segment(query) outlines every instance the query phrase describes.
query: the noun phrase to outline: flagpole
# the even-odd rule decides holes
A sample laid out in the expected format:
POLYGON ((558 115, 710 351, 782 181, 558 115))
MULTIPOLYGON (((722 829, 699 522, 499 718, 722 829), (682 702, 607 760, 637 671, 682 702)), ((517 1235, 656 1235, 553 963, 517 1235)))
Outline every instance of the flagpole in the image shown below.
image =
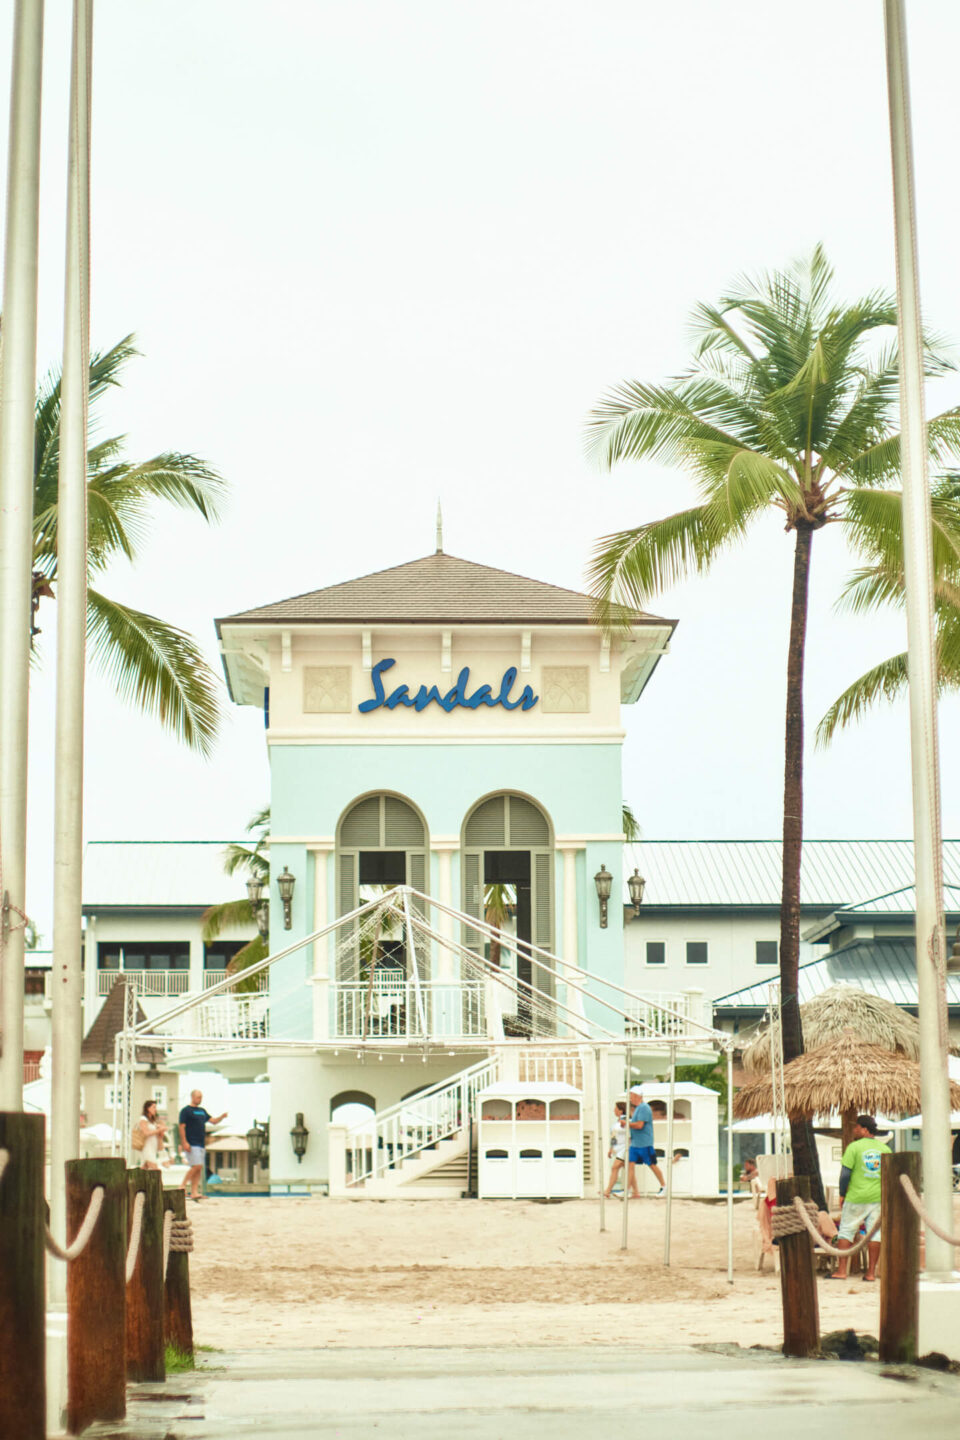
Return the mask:
MULTIPOLYGON (((924 366, 919 289, 906 27, 903 0, 884 0, 896 250, 900 381, 903 544, 906 603, 916 891, 916 951, 923 1130, 922 1152, 925 1207, 935 1222, 950 1232, 952 1228, 952 1193, 941 821, 931 508, 924 398, 924 366)), ((944 1281, 953 1278, 953 1248, 927 1230, 925 1279, 944 1281)))
MULTIPOLYGON (((84 697, 86 621, 87 511, 87 428, 89 345, 89 151, 92 0, 74 0, 67 208, 63 362, 61 396, 57 550, 57 668, 55 786, 51 1151, 51 1227, 59 1243, 66 1243, 65 1163, 79 1154, 81 1011, 81 907, 84 697)), ((66 1266, 53 1266, 50 1298, 66 1300, 66 1266)))
POLYGON ((23 987, 26 862, 28 699, 32 611, 34 451, 37 327, 40 131, 44 0, 17 0, 14 17, 3 295, 2 364, 0 368, 0 982, 0 1110, 21 1111, 23 1103, 23 987))

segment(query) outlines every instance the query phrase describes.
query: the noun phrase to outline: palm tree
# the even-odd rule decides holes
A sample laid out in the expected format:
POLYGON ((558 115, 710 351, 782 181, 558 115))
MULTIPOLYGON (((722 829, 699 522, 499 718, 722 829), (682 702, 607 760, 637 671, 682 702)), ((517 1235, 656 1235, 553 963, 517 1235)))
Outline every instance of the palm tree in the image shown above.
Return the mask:
MULTIPOLYGON (((956 540, 960 519, 960 487, 955 476, 947 475, 935 482, 932 493, 936 647, 939 691, 960 691, 960 547, 956 540)), ((862 614, 889 603, 902 609, 905 603, 905 589, 898 533, 888 537, 880 534, 879 543, 862 546, 874 563, 853 574, 839 601, 839 607, 862 614)), ((907 684, 907 656, 904 652, 887 659, 864 673, 833 703, 817 727, 817 744, 826 745, 837 731, 862 717, 866 710, 880 699, 892 701, 904 694, 907 684)))
MULTIPOLYGON (((135 560, 147 532, 150 510, 160 500, 200 514, 208 522, 216 521, 225 486, 221 477, 194 455, 166 452, 136 464, 123 458, 123 436, 94 443, 88 451, 88 637, 92 655, 101 670, 113 679, 122 698, 133 701, 143 712, 155 715, 168 730, 205 756, 210 753, 219 722, 218 682, 191 636, 164 621, 107 597, 94 584, 117 554, 135 560)), ((36 402, 35 437, 33 610, 35 618, 42 598, 54 598, 57 567, 58 471, 60 432, 60 374, 52 370, 40 385, 36 402)), ((105 353, 92 355, 89 370, 90 408, 110 389, 119 386, 122 367, 136 352, 130 335, 105 353)))
MULTIPOLYGON (((248 845, 232 843, 224 851, 224 870, 227 875, 245 874, 249 878, 260 882, 269 895, 270 870, 267 847, 270 823, 270 809, 268 805, 252 816, 246 828, 254 843, 248 845)), ((215 940, 227 929, 242 928, 250 924, 252 917, 250 901, 246 898, 211 906, 202 917, 202 938, 204 942, 215 940)), ((269 952, 266 940, 259 933, 233 956, 227 966, 227 974, 238 973, 266 958, 269 952)), ((235 989, 241 990, 245 987, 242 981, 235 989)))
MULTIPOLYGON (((787 660, 780 964, 784 1058, 789 1061, 803 1051, 797 992, 804 744, 803 685, 810 560, 814 534, 828 525, 841 525, 853 548, 869 557, 900 554, 899 436, 894 427, 898 389, 898 362, 895 342, 896 308, 891 297, 877 293, 845 306, 831 296, 832 271, 819 245, 808 260, 783 271, 740 282, 717 305, 700 304, 694 312, 695 356, 689 371, 663 386, 627 381, 604 398, 589 419, 589 445, 605 467, 640 458, 663 461, 691 474, 699 489, 699 504, 599 541, 589 570, 599 621, 609 628, 626 622, 618 605, 643 606, 655 592, 689 574, 705 574, 718 556, 740 544, 754 521, 774 511, 794 538, 792 602, 787 660)), ((960 453, 960 408, 932 418, 928 426, 931 455, 942 465, 960 453)), ((823 1196, 810 1125, 800 1120, 792 1125, 795 1171, 810 1176, 816 1198, 823 1196)), ((927 342, 928 374, 941 374, 951 366, 932 342, 927 342)))

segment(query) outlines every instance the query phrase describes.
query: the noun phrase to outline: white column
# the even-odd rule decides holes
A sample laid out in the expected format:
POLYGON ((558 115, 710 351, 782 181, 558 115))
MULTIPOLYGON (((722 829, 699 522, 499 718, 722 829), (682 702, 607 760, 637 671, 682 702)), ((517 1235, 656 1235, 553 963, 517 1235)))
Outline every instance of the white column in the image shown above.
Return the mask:
MULTIPOLYGON (((576 871, 576 857, 579 846, 562 846, 561 850, 563 870, 562 948, 561 953, 563 961, 575 966, 578 962, 578 921, 576 871)), ((563 1001, 573 1010, 582 1015, 584 1011, 584 997, 580 991, 568 989, 563 1001)))
MULTIPOLYGON (((453 845, 449 843, 441 844, 433 841, 433 850, 438 860, 438 898, 441 904, 452 906, 452 863, 453 845)), ((449 981, 454 978, 454 958, 452 949, 439 946, 439 952, 436 979, 449 981)), ((454 918, 442 912, 439 915, 439 931, 447 939, 453 939, 454 918)))
MULTIPOLYGON (((325 1039, 329 1037, 330 1023, 330 989, 329 956, 331 952, 331 938, 327 937, 313 944, 313 1034, 316 1039, 325 1039)), ((313 930, 320 930, 328 924, 328 858, 331 847, 310 846, 314 865, 314 899, 313 930)))

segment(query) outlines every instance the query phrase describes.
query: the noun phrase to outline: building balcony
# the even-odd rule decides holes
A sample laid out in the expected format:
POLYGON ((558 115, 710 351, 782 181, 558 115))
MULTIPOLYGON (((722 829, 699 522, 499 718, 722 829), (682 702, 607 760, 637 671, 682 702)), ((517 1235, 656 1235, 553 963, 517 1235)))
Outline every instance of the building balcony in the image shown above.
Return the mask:
POLYGON ((710 1021, 704 1017, 704 991, 692 988, 684 991, 641 993, 634 996, 624 1006, 630 1018, 625 1021, 625 1031, 629 1036, 638 1038, 697 1039, 703 1032, 701 1027, 710 1021))
POLYGON ((105 969, 97 971, 97 996, 102 997, 108 995, 116 981, 121 978, 136 989, 138 996, 151 997, 162 997, 179 996, 190 992, 190 970, 124 971, 120 969, 105 969))
POLYGON ((394 979, 388 973, 382 977, 378 975, 372 988, 368 982, 340 982, 331 986, 331 1036, 354 1040, 366 1038, 421 1038, 426 1035, 447 1040, 487 1037, 485 985, 481 982, 420 981, 419 985, 402 977, 394 979))
MULTIPOLYGON (((227 978, 227 969, 208 969, 203 971, 203 989, 208 990, 227 978)), ((265 994, 269 987, 269 972, 262 971, 244 983, 253 987, 254 993, 265 994)))
POLYGON ((208 1040, 265 1040, 269 1035, 269 997, 265 995, 245 995, 223 994, 201 1002, 177 1018, 171 1028, 174 1035, 208 1040))

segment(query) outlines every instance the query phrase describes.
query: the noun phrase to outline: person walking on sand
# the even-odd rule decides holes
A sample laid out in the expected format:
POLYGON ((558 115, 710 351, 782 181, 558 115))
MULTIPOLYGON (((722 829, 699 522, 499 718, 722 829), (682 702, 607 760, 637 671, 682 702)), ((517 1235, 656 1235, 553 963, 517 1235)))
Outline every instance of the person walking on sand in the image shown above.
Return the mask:
POLYGON ((157 1118, 157 1101, 149 1100, 143 1105, 142 1114, 138 1122, 138 1127, 143 1138, 140 1154, 140 1164, 142 1168, 150 1170, 159 1170, 158 1155, 159 1147, 163 1142, 167 1126, 157 1118))
MULTIPOLYGON (((614 1159, 607 1187, 604 1192, 605 1198, 612 1198, 613 1188, 623 1168, 626 1157, 627 1130, 626 1125, 626 1103, 618 1101, 615 1105, 615 1120, 610 1139, 610 1147, 608 1151, 608 1159, 614 1159)), ((639 1198, 639 1191, 633 1190, 633 1198, 639 1198)))
POLYGON ((630 1136, 628 1172, 629 1186, 632 1193, 637 1193, 636 1164, 643 1164, 651 1169, 659 1184, 658 1197, 665 1193, 664 1177, 656 1162, 654 1143, 653 1115, 650 1106, 643 1102, 643 1085, 634 1085, 630 1091, 630 1102, 635 1106, 630 1123, 630 1136))
MULTIPOLYGON (((868 1233, 881 1214, 881 1156, 890 1153, 889 1147, 877 1139, 877 1125, 874 1116, 859 1115, 853 1129, 854 1138, 842 1155, 839 1189, 843 1202, 837 1245, 842 1250, 850 1249, 862 1226, 868 1233)), ((868 1268, 862 1279, 866 1282, 875 1281, 880 1248, 880 1233, 879 1229, 867 1246, 868 1268)), ((837 1269, 829 1279, 847 1280, 847 1257, 838 1259, 837 1269)))
POLYGON ((202 1105, 202 1092, 194 1089, 191 1093, 190 1104, 182 1108, 179 1115, 179 1130, 181 1146, 189 1167, 180 1188, 186 1192, 189 1188, 191 1198, 199 1202, 203 1197, 200 1190, 204 1169, 206 1132, 207 1125, 220 1123, 229 1112, 224 1112, 218 1117, 212 1117, 202 1105))

